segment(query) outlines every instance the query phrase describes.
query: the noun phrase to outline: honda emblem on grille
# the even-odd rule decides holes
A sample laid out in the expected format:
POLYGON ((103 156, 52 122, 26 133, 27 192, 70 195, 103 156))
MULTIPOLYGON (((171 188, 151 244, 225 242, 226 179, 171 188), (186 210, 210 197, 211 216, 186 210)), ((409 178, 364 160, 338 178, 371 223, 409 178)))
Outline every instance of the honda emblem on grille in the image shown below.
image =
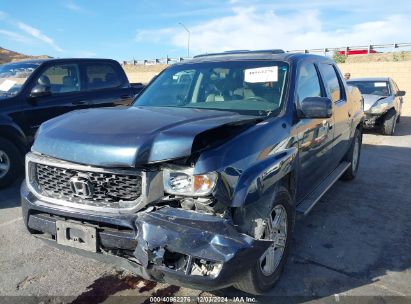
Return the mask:
POLYGON ((75 195, 75 196, 79 197, 83 199, 92 198, 94 193, 93 186, 89 180, 88 178, 77 176, 75 176, 70 179, 70 183, 71 189, 75 195))

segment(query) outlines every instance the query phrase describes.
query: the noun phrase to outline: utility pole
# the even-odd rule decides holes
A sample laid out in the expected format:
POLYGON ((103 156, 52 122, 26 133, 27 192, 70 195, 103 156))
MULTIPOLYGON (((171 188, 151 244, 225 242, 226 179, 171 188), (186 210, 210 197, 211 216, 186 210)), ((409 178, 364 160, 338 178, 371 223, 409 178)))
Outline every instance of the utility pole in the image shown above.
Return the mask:
POLYGON ((188 35, 187 50, 187 57, 190 58, 190 36, 191 34, 187 27, 182 23, 180 21, 179 24, 180 25, 184 28, 188 35))

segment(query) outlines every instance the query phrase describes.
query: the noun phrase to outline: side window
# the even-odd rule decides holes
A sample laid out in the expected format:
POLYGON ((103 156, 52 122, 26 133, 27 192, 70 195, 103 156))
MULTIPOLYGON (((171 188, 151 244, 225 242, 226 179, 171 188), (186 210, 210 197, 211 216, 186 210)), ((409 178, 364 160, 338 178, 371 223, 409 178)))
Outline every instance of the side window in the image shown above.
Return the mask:
POLYGON ((299 72, 297 83, 297 97, 298 103, 307 97, 321 97, 321 88, 317 71, 313 63, 306 63, 301 66, 299 72))
POLYGON ((391 92, 395 95, 397 92, 398 91, 399 91, 397 84, 392 80, 393 81, 390 81, 392 88, 391 92))
POLYGON ((121 81, 114 67, 109 64, 90 64, 86 66, 86 81, 88 90, 92 90, 110 88, 118 87, 121 85, 121 81))
POLYGON ((334 68, 331 64, 321 64, 320 66, 320 70, 322 74, 324 82, 324 84, 330 93, 331 94, 331 98, 333 102, 336 102, 342 98, 342 94, 341 93, 342 91, 339 79, 334 68))
POLYGON ((79 72, 79 68, 77 64, 59 64, 50 67, 42 73, 40 77, 37 80, 37 84, 44 85, 50 87, 51 93, 61 93, 76 92, 81 90, 79 72))

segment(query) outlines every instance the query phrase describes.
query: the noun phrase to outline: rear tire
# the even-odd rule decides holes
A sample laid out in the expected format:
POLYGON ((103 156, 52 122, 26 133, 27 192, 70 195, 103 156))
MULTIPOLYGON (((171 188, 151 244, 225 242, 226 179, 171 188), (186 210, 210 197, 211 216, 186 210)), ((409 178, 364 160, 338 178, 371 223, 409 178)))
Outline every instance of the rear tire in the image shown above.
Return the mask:
POLYGON ((4 188, 14 182, 19 176, 22 172, 23 164, 23 158, 21 153, 17 147, 10 141, 4 138, 0 138, 0 188, 4 188))
POLYGON ((390 135, 390 136, 394 135, 396 124, 397 123, 396 112, 393 108, 386 113, 386 114, 381 124, 381 131, 383 135, 390 135))
POLYGON ((354 135, 354 137, 349 150, 344 158, 344 161, 350 162, 351 164, 349 168, 345 171, 341 178, 343 180, 352 180, 356 177, 359 165, 360 158, 361 152, 362 138, 362 134, 360 130, 356 128, 354 135))
POLYGON ((247 233, 257 239, 266 239, 275 240, 274 244, 256 262, 240 281, 232 285, 236 288, 247 293, 255 295, 261 294, 273 288, 279 279, 282 272, 288 256, 292 238, 292 232, 294 223, 295 213, 292 198, 288 189, 283 186, 279 186, 274 201, 265 213, 264 218, 260 216, 251 216, 250 221, 254 224, 250 225, 251 230, 247 233), (266 224, 272 219, 271 225, 266 224))

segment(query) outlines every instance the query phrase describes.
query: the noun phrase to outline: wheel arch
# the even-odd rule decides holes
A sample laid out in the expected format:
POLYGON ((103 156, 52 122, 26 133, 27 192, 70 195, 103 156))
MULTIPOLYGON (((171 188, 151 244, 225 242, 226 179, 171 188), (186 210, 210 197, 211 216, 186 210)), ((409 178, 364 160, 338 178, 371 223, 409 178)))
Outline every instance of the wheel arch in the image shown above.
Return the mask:
POLYGON ((13 126, 9 124, 4 124, 0 123, 0 137, 10 141, 11 142, 17 147, 22 154, 23 155, 27 152, 28 146, 26 137, 23 131, 19 128, 15 126, 13 126))
POLYGON ((260 201, 265 201, 275 195, 275 189, 279 184, 284 185, 295 195, 295 184, 296 176, 295 171, 296 167, 297 151, 297 147, 290 147, 257 163, 246 170, 241 176, 233 194, 232 207, 241 207, 257 203, 260 201))

